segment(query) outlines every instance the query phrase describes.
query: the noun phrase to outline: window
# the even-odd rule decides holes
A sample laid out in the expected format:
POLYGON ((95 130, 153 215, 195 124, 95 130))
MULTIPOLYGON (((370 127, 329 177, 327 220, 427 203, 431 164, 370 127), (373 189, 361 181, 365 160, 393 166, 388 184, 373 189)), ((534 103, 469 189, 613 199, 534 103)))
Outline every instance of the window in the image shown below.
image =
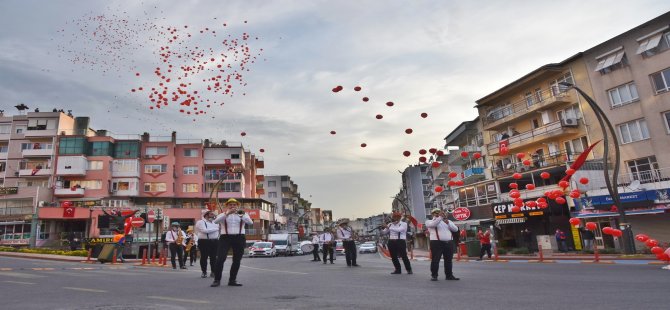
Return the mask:
POLYGON ((559 84, 560 83, 565 82, 570 84, 574 84, 573 78, 572 77, 571 72, 567 72, 563 74, 563 75, 556 79, 550 82, 550 86, 551 90, 553 96, 557 96, 566 91, 566 87, 559 84))
POLYGON ((663 113, 664 123, 665 123, 667 132, 670 134, 670 111, 663 113))
POLYGON ((271 198, 277 198, 277 192, 268 192, 268 197, 271 198))
POLYGON ((577 105, 575 104, 570 107, 563 110, 557 111, 557 118, 564 123, 566 123, 565 120, 568 119, 580 119, 582 116, 577 105))
POLYGON ((186 175, 197 175, 198 173, 198 166, 184 166, 183 169, 183 174, 186 175))
POLYGON ((155 164, 151 165, 145 165, 144 168, 144 172, 147 173, 166 173, 167 171, 167 164, 155 164))
POLYGON ((57 127, 57 120, 55 119, 38 119, 32 118, 28 120, 28 125, 27 129, 30 130, 39 130, 56 129, 57 127))
POLYGON ((268 181, 268 187, 276 187, 276 181, 268 181))
POLYGON ((599 71, 602 74, 606 74, 612 71, 623 67, 627 62, 625 58, 625 52, 622 47, 618 47, 618 48, 614 50, 600 56, 596 57, 596 61, 598 61, 595 71, 599 71))
POLYGON ((241 173, 229 172, 227 170, 221 169, 216 169, 214 170, 206 170, 205 173, 205 179, 208 180, 218 180, 222 179, 227 180, 237 180, 241 179, 242 175, 241 173))
POLYGON ((0 125, 0 134, 10 134, 11 132, 11 124, 4 124, 0 125))
POLYGON ((112 156, 113 152, 113 145, 109 142, 92 142, 91 145, 91 150, 90 155, 93 156, 112 156))
POLYGON ((670 90, 670 68, 669 68, 660 72, 652 74, 651 76, 656 94, 662 93, 667 91, 670 90))
POLYGON ((15 133, 18 134, 23 134, 27 129, 27 125, 16 125, 15 129, 15 133))
POLYGON ((487 119, 492 122, 503 118, 512 114, 513 113, 512 106, 508 104, 505 104, 505 105, 497 107, 487 113, 487 119))
POLYGON ((164 147, 147 147, 145 153, 145 155, 167 155, 168 153, 167 147, 163 146, 164 147))
POLYGON ((45 143, 35 142, 33 143, 22 143, 21 146, 21 150, 33 150, 48 149, 48 150, 52 149, 53 145, 49 143, 45 143))
POLYGON ((240 159, 240 154, 231 154, 231 159, 240 159))
POLYGON ((198 184, 194 183, 184 183, 186 184, 182 184, 182 192, 188 193, 191 192, 198 192, 198 184))
POLYGON ((668 44, 670 37, 670 32, 663 33, 668 30, 669 26, 664 27, 646 35, 638 39, 637 40, 639 44, 636 54, 641 55, 646 58, 654 55, 669 48, 668 44))
POLYGON ((634 180, 638 180, 642 183, 654 182, 660 175, 659 167, 657 162, 655 156, 651 156, 628 161, 626 163, 634 180))
POLYGON ((540 127, 539 122, 539 120, 537 119, 532 119, 531 121, 532 129, 536 129, 540 127))
POLYGON ((86 138, 82 137, 65 137, 60 139, 59 148, 59 155, 72 155, 85 154, 87 143, 86 138))
POLYGON ((112 166, 112 171, 115 172, 138 172, 139 170, 139 164, 138 160, 132 159, 128 159, 124 160, 114 160, 112 166))
POLYGON ((100 180, 70 180, 68 185, 66 180, 64 183, 65 183, 65 187, 69 188, 77 185, 84 189, 91 190, 97 190, 102 189, 102 181, 100 180))
POLYGON ((199 155, 199 150, 197 149, 184 149, 184 156, 187 157, 198 157, 199 155))
POLYGON ((122 181, 116 181, 112 183, 112 190, 115 191, 121 191, 136 190, 137 183, 136 182, 122 181))
POLYGON ((649 133, 646 122, 643 118, 636 120, 621 124, 617 126, 620 134, 620 139, 622 144, 648 139, 650 138, 649 133))
POLYGON ((527 92, 524 96, 527 106, 527 107, 531 107, 534 103, 533 97, 533 93, 531 92, 527 92))
POLYGON ((167 187, 166 188, 166 183, 160 183, 152 182, 150 183, 144 183, 144 191, 147 192, 165 192, 167 187))
POLYGON ((610 102, 612 108, 618 107, 632 102, 638 100, 639 98, 636 87, 634 83, 629 83, 624 85, 619 86, 608 91, 610 102))
POLYGON ((565 149, 567 154, 571 155, 574 154, 581 154, 587 147, 588 149, 588 141, 586 136, 585 136, 578 138, 564 142, 565 149))
MULTIPOLYGON (((230 183, 221 183, 218 189, 219 192, 240 192, 241 190, 241 183, 237 182, 234 182, 230 183)), ((213 189, 215 184, 213 183, 206 183, 206 186, 205 191, 210 193, 213 189)))
POLYGON ((103 168, 103 161, 88 161, 88 165, 87 170, 102 170, 103 168))
POLYGON ((114 158, 139 158, 139 152, 140 146, 138 141, 117 141, 114 146, 114 158))

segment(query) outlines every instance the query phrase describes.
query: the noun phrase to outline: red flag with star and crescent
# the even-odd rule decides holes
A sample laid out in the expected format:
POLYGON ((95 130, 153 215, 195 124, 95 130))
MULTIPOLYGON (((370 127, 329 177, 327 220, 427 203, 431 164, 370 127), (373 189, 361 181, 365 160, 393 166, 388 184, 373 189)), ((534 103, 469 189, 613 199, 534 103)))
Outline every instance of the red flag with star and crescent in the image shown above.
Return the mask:
POLYGON ((72 203, 73 202, 67 201, 65 201, 61 203, 61 207, 63 208, 63 218, 74 218, 75 212, 75 208, 72 203))

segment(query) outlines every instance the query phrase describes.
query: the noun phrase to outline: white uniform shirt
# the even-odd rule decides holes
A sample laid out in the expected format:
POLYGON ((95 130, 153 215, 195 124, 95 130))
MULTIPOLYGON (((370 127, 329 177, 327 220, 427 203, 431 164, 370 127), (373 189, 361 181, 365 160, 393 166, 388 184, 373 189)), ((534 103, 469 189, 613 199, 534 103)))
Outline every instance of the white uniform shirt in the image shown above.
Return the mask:
POLYGON ((340 239, 347 241, 347 240, 351 240, 352 236, 352 232, 350 227, 344 227, 346 228, 338 227, 337 230, 337 238, 340 239))
POLYGON ((320 244, 320 240, 318 235, 314 235, 312 239, 312 244, 320 244))
POLYGON ((328 243, 326 242, 333 241, 333 237, 331 233, 323 233, 319 238, 321 244, 328 243))
POLYGON ((207 220, 203 219, 196 223, 196 228, 198 239, 218 239, 219 235, 219 225, 207 220))
POLYGON ((457 232, 458 230, 457 226, 451 221, 448 221, 448 224, 444 222, 442 217, 436 217, 431 220, 426 220, 425 224, 429 231, 430 235, 430 240, 450 241, 453 240, 452 232, 457 232))
POLYGON ((388 226, 388 228, 384 229, 384 233, 389 233, 389 239, 392 240, 404 240, 406 239, 407 231, 408 228, 407 223, 400 221, 396 224, 392 222, 388 226))
POLYGON ((186 235, 182 230, 178 230, 176 233, 174 230, 169 230, 171 231, 166 232, 166 239, 165 239, 168 244, 173 243, 175 243, 179 236, 181 234, 183 238, 182 245, 186 246, 186 235))
POLYGON ((244 223, 252 225, 253 223, 248 214, 241 215, 234 213, 227 216, 225 213, 221 213, 214 221, 214 223, 221 223, 220 226, 221 235, 232 235, 245 234, 245 230, 244 223))

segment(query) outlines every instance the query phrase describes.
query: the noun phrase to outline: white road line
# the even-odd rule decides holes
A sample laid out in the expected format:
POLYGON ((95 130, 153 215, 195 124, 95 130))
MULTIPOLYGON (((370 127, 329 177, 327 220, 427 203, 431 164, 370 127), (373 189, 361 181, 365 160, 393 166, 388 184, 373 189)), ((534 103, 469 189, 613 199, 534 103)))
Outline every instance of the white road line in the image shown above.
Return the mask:
POLYGON ((86 271, 86 273, 104 274, 107 275, 116 275, 131 276, 135 276, 140 275, 140 273, 126 272, 122 271, 108 270, 93 270, 91 271, 86 271))
POLYGON ((91 292, 100 293, 104 293, 108 291, 104 290, 101 290, 85 288, 69 287, 62 287, 65 289, 80 291, 91 292))
POLYGON ((2 282, 11 283, 20 284, 33 285, 37 283, 27 282, 16 281, 12 281, 6 280, 8 281, 4 281, 2 282))
POLYGON ((12 277, 29 279, 40 278, 44 278, 45 276, 31 274, 27 273, 11 272, 0 272, 0 276, 7 276, 12 277))
POLYGON ((147 296, 147 298, 163 300, 171 301, 175 301, 189 303, 207 304, 211 303, 209 301, 205 300, 201 300, 185 299, 169 297, 157 296, 147 296))
POLYGON ((256 270, 273 272, 282 273, 297 274, 306 275, 309 273, 297 272, 287 271, 277 270, 265 269, 252 267, 246 266, 240 266, 244 268, 256 270))
POLYGON ((63 271, 45 271, 44 274, 57 275, 67 276, 74 277, 93 277, 97 275, 83 273, 79 273, 63 271))

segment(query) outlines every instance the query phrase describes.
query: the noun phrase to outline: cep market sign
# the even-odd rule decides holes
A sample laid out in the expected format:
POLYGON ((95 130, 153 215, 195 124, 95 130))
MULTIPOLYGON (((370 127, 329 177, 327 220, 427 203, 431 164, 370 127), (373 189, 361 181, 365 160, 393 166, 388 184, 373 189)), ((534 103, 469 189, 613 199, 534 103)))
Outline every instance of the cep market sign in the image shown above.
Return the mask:
MULTIPOLYGON (((514 203, 513 202, 509 202, 507 203, 495 205, 493 207, 493 213, 496 215, 510 214, 515 212, 512 212, 512 208, 514 207, 514 203)), ((536 206, 534 207, 530 207, 524 204, 521 208, 520 207, 521 212, 528 211, 533 211, 540 210, 540 208, 536 206)))

